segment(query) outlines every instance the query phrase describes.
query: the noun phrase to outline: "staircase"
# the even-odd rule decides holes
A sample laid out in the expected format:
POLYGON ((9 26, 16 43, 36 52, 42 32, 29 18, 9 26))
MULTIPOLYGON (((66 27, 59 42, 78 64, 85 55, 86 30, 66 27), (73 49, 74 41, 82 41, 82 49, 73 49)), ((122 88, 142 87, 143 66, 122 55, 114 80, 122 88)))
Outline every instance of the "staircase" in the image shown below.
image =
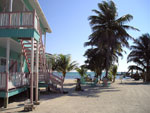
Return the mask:
MULTIPOLYGON (((61 86, 61 93, 63 89, 63 79, 60 79, 62 78, 56 76, 49 73, 47 68, 46 65, 45 53, 45 49, 43 45, 42 38, 42 34, 40 35, 39 46, 39 82, 43 81, 47 84, 48 84, 51 89, 57 91, 59 90, 56 90, 57 88, 57 85, 61 86), (56 86, 56 87, 52 87, 52 86, 56 86), (41 78, 43 79, 40 79, 41 78)), ((30 74, 31 72, 31 38, 20 38, 21 43, 22 47, 22 51, 26 60, 27 66, 30 74)), ((36 63, 36 54, 37 42, 38 41, 34 40, 34 66, 36 63)))

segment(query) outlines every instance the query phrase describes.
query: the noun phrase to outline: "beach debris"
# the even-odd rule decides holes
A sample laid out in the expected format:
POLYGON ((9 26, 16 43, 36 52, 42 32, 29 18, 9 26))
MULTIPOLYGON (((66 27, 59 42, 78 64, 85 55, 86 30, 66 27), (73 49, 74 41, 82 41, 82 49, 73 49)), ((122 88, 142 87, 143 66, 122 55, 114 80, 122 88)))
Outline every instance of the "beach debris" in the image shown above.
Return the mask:
POLYGON ((34 105, 31 103, 29 99, 26 101, 25 102, 24 107, 24 111, 27 112, 31 111, 35 109, 34 105))

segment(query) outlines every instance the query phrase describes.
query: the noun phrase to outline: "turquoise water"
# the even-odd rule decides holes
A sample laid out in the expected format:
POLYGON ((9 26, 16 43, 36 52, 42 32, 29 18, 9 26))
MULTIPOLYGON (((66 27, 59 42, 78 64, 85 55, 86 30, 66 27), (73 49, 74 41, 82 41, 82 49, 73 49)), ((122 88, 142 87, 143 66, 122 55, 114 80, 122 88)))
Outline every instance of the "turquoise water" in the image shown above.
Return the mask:
MULTIPOLYGON (((65 79, 73 79, 80 78, 80 74, 77 72, 67 72, 66 75, 65 79)), ((95 74, 94 72, 87 72, 88 77, 93 78, 94 78, 95 74)), ((62 73, 57 72, 53 72, 53 74, 58 76, 62 76, 62 73)), ((101 80, 105 75, 105 72, 103 72, 101 76, 101 80)), ((116 76, 116 79, 119 79, 119 76, 116 76)), ((117 73, 120 74, 120 72, 117 73)))
MULTIPOLYGON (((80 78, 80 74, 77 72, 67 72, 65 79, 73 79, 80 78)), ((94 78, 95 74, 94 72, 87 72, 88 77, 93 78, 94 78)), ((53 74, 58 76, 62 76, 62 73, 57 72, 53 72, 53 74)), ((102 77, 104 77, 105 73, 104 71, 102 74, 102 77)))

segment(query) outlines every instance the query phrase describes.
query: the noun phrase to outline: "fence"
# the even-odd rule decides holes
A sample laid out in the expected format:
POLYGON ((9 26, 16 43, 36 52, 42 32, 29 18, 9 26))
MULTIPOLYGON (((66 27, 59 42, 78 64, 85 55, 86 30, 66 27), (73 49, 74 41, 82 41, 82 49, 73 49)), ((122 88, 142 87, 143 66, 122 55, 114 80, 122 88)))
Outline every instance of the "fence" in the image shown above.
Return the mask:
MULTIPOLYGON (((23 86, 30 84, 29 83, 28 77, 24 74, 26 73, 21 73, 18 72, 14 73, 9 73, 9 76, 8 89, 11 89, 23 86)), ((0 73, 0 90, 5 90, 6 88, 6 73, 0 73)))
POLYGON ((21 28, 19 27, 26 28, 34 28, 38 31, 36 32, 40 32, 40 28, 39 19, 36 13, 37 12, 33 12, 30 11, 26 12, 4 12, 0 13, 0 28, 21 28))

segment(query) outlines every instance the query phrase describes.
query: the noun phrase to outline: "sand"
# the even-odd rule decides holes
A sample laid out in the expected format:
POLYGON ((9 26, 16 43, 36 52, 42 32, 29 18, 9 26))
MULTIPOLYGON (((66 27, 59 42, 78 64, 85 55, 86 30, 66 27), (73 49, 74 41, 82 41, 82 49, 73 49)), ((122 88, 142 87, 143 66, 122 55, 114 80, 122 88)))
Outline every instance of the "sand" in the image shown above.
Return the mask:
MULTIPOLYGON (((150 84, 145 84, 144 85, 142 81, 135 81, 131 79, 127 79, 129 80, 123 80, 123 82, 121 85, 120 80, 118 80, 109 87, 103 87, 99 85, 95 87, 87 86, 83 86, 81 87, 85 90, 78 92, 74 91, 75 87, 75 80, 65 80, 64 89, 70 93, 66 94, 46 93, 42 93, 40 97, 40 105, 36 106, 34 110, 30 113, 150 113, 150 84)), ((18 112, 23 110, 23 106, 24 102, 12 102, 14 103, 10 103, 7 109, 1 109, 0 113, 7 112, 18 112)))

